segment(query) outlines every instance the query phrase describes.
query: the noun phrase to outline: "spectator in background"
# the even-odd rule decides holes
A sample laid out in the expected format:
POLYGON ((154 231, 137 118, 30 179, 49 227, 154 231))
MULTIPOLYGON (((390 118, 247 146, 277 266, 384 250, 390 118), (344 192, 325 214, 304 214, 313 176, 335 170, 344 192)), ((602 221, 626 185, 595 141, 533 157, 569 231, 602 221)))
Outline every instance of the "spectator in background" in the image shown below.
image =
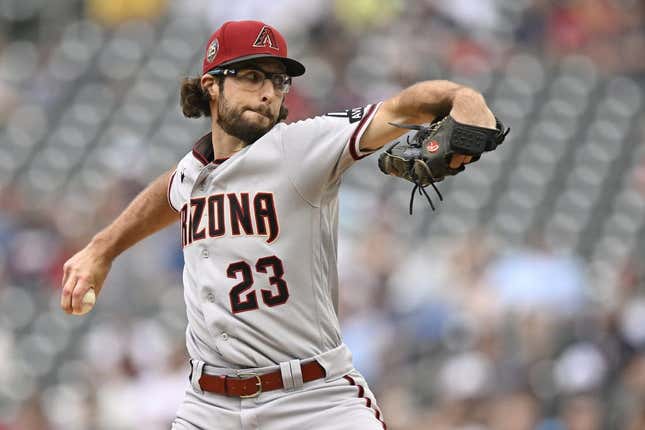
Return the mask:
POLYGON ((7 267, 12 280, 21 285, 39 286, 48 285, 48 274, 55 270, 54 266, 57 262, 57 253, 60 248, 60 239, 52 227, 50 220, 39 215, 32 214, 24 216, 15 227, 14 233, 7 244, 7 267))
POLYGON ((527 391, 518 390, 505 393, 501 393, 493 397, 488 422, 488 428, 496 430, 536 430, 541 413, 539 404, 534 395, 527 391))
POLYGON ((128 20, 154 20, 164 16, 169 0, 85 0, 87 13, 91 17, 96 21, 108 26, 113 26, 128 20))
POLYGON ((492 264, 487 274, 487 281, 495 291, 504 307, 509 310, 529 311, 542 309, 551 312, 556 312, 561 316, 572 316, 581 310, 587 302, 586 293, 586 282, 581 262, 573 256, 549 250, 540 234, 534 233, 529 236, 524 248, 503 256, 492 264))
POLYGON ((645 353, 641 352, 626 360, 626 364, 620 372, 617 383, 611 391, 610 400, 607 405, 608 413, 608 422, 611 428, 617 428, 629 430, 633 430, 645 428, 645 353))
POLYGON ((602 400, 593 395, 580 395, 564 400, 560 416, 564 429, 569 430, 603 430, 603 424, 604 408, 602 400))
POLYGON ((54 430, 51 426, 49 421, 42 408, 40 398, 36 393, 34 396, 24 403, 18 412, 13 424, 7 428, 10 430, 54 430))

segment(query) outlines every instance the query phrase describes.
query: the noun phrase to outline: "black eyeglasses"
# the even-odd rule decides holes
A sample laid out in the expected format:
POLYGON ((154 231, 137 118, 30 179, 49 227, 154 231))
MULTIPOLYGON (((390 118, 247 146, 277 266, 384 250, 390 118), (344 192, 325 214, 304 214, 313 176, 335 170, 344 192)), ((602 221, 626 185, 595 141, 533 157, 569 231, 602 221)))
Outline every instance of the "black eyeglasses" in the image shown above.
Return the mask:
POLYGON ((264 81, 267 80, 271 81, 276 91, 282 93, 286 93, 289 91, 291 84, 291 77, 284 73, 274 73, 265 71, 258 68, 245 68, 241 69, 215 69, 207 73, 216 76, 232 76, 245 88, 251 91, 259 90, 262 86, 264 81))

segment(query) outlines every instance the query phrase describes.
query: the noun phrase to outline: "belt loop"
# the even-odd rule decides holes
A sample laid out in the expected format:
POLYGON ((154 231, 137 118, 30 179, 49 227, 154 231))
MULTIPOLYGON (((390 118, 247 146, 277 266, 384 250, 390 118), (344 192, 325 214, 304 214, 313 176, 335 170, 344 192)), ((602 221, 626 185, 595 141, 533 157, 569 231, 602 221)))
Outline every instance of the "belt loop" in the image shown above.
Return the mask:
POLYGON ((199 381, 202 375, 203 369, 205 363, 202 361, 194 359, 190 360, 192 371, 191 369, 190 382, 193 388, 199 395, 204 393, 200 385, 199 381))
POLYGON ((352 356, 348 347, 343 343, 335 348, 319 355, 315 356, 314 358, 325 370, 325 381, 332 381, 342 377, 353 369, 352 356))
POLYGON ((296 360, 289 361, 289 365, 291 369, 291 371, 293 382, 294 389, 300 389, 303 385, 303 378, 301 364, 300 360, 296 360))
POLYGON ((284 390, 287 391, 292 391, 294 388, 294 384, 290 362, 281 362, 280 365, 281 377, 283 382, 284 390))

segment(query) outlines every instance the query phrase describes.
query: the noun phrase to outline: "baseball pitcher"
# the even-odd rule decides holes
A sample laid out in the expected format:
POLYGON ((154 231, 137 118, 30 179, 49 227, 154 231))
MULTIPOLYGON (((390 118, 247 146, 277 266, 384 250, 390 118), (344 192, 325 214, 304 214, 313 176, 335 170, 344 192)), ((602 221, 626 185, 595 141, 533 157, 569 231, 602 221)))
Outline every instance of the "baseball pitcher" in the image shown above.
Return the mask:
MULTIPOLYGON (((172 429, 386 429, 385 418, 361 374, 353 368, 351 354, 341 337, 337 313, 338 282, 337 262, 338 192, 343 173, 355 163, 407 131, 389 124, 422 124, 448 117, 452 128, 423 147, 426 155, 438 145, 456 144, 450 137, 471 130, 500 134, 495 118, 478 92, 448 81, 423 81, 384 101, 288 124, 283 122, 288 112, 283 103, 293 78, 305 74, 305 66, 287 56, 287 42, 275 28, 258 21, 226 22, 212 34, 205 47, 201 77, 183 81, 181 92, 182 111, 188 117, 210 117, 212 127, 173 168, 151 183, 110 226, 97 234, 87 246, 65 263, 61 307, 67 313, 77 313, 83 310, 83 298, 91 288, 98 296, 113 260, 126 249, 173 222, 179 222, 184 259, 183 281, 187 318, 186 341, 191 370, 185 396, 172 425, 172 429)), ((386 173, 404 177, 422 188, 438 178, 434 173, 423 179, 414 168, 424 161, 422 152, 416 159, 388 149, 389 158, 380 163, 386 173)), ((441 158, 452 175, 480 153, 458 145, 441 158)), ((428 172, 436 171, 429 161, 428 172)))

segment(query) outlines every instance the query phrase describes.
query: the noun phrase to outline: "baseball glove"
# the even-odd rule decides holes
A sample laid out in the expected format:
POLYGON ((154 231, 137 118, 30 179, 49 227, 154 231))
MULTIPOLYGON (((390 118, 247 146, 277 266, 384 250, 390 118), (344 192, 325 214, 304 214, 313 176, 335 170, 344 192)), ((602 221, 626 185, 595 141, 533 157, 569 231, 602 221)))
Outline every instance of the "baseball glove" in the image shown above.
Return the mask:
POLYGON ((425 189, 428 185, 432 186, 442 201, 443 197, 435 185, 446 177, 458 174, 466 168, 462 165, 455 170, 449 166, 453 153, 473 156, 471 162, 478 160, 483 152, 494 150, 502 143, 511 129, 505 129, 503 124, 496 118, 496 128, 492 129, 459 123, 450 116, 446 117, 430 125, 407 125, 388 123, 394 126, 418 131, 412 137, 408 135, 405 143, 397 142, 388 147, 380 156, 378 162, 380 170, 386 174, 400 177, 415 184, 410 197, 409 211, 412 215, 414 196, 416 191, 425 196, 430 204, 431 208, 435 211, 435 206, 425 189))

